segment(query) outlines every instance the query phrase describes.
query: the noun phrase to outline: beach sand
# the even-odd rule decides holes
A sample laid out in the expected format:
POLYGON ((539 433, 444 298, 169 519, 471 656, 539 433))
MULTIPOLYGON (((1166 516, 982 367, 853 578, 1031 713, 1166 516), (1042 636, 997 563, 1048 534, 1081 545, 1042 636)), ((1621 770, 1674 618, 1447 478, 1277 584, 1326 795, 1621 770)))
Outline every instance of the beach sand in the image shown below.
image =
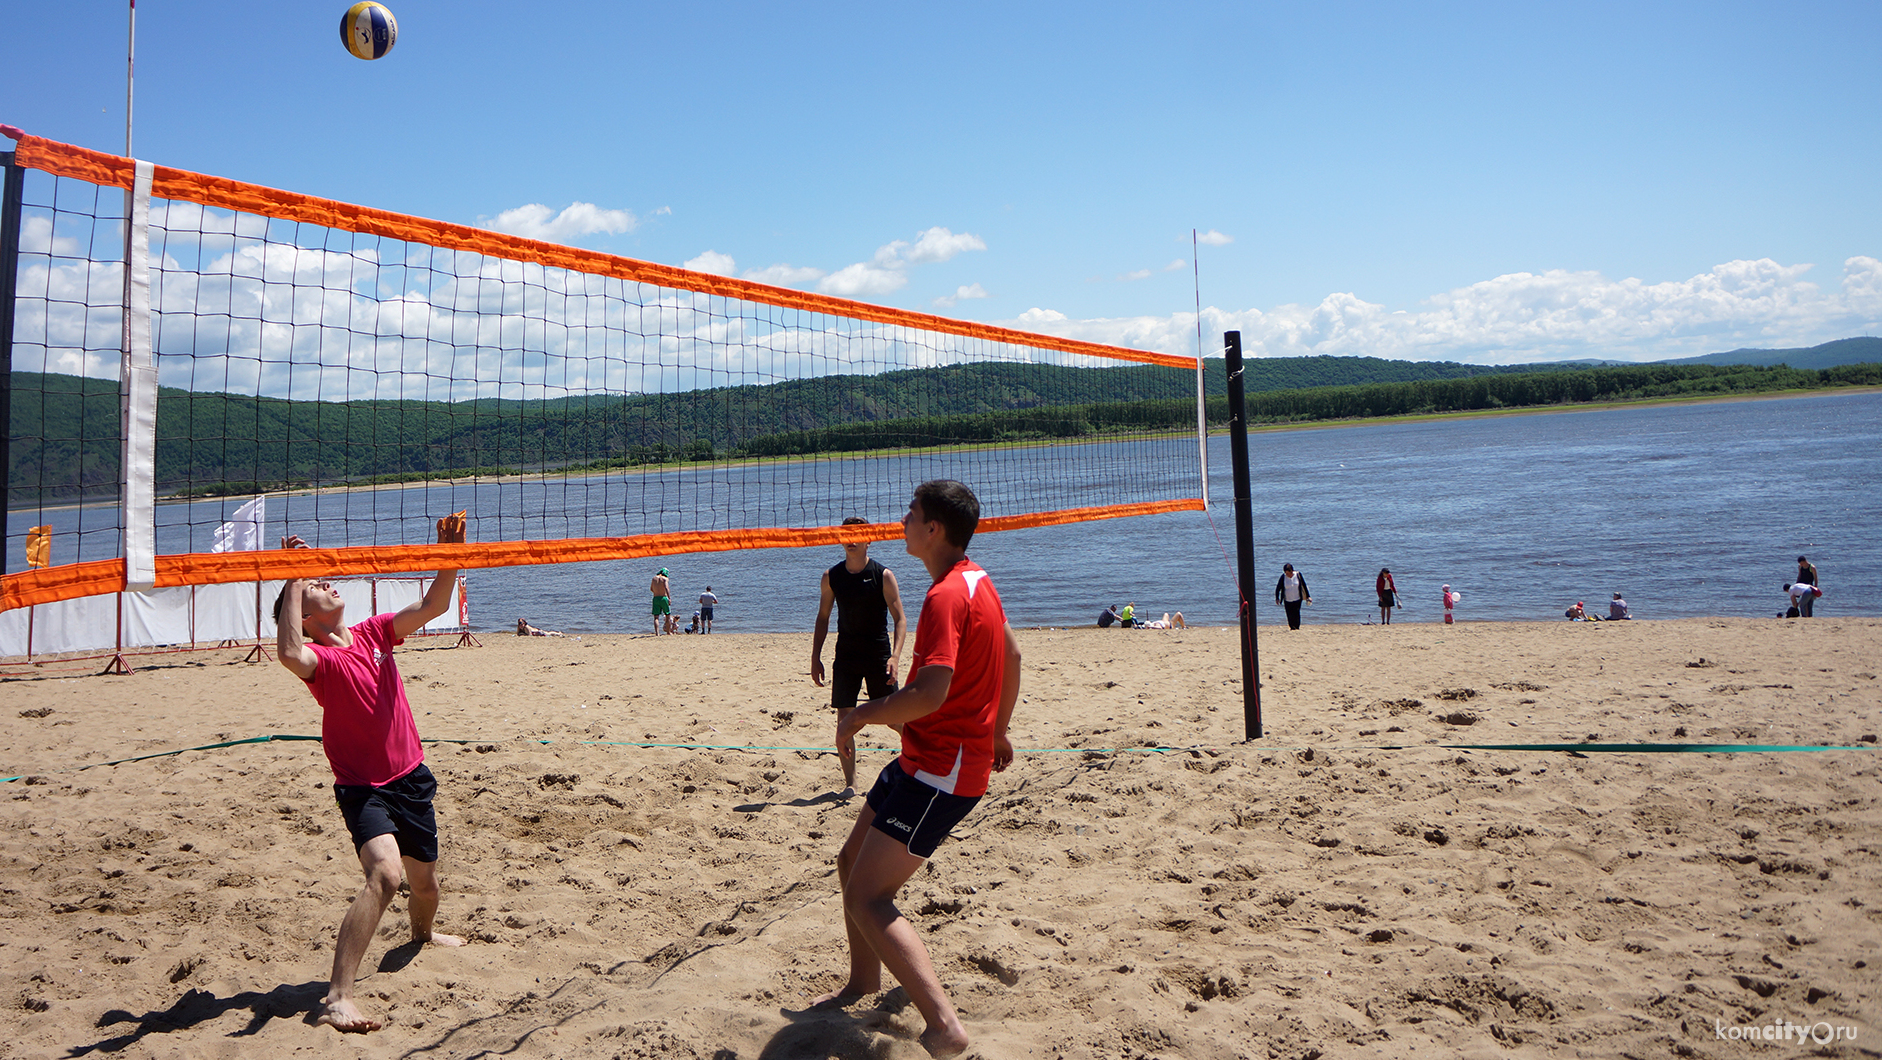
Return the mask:
MULTIPOLYGON (((1882 619, 1264 627, 1260 639, 1266 737, 1246 744, 1236 631, 1028 630, 1014 742, 1024 753, 901 898, 975 1039, 970 1057, 1747 1057, 1761 1047, 1728 1035, 1782 1021, 1856 1036, 1822 1055, 1882 1056, 1882 682, 1882 619), (1857 745, 1855 750, 1712 754, 1461 750, 1456 745, 1558 742, 1857 745)), ((411 949, 400 897, 365 962, 361 1006, 389 1025, 364 1037, 315 1026, 336 926, 360 879, 317 742, 254 742, 111 765, 116 760, 274 734, 317 735, 317 706, 280 666, 240 663, 241 651, 143 658, 134 676, 50 676, 0 681, 1 775, 0 867, 0 1056, 759 1058, 917 1058, 920 1018, 898 988, 840 1010, 805 1011, 811 997, 839 986, 845 963, 834 859, 858 806, 841 798, 826 694, 807 681, 807 636, 484 638, 478 649, 430 638, 399 650, 419 728, 430 744, 443 837, 441 929, 468 937, 464 949, 411 949)), ((893 757, 882 729, 860 755, 865 779, 893 757)))

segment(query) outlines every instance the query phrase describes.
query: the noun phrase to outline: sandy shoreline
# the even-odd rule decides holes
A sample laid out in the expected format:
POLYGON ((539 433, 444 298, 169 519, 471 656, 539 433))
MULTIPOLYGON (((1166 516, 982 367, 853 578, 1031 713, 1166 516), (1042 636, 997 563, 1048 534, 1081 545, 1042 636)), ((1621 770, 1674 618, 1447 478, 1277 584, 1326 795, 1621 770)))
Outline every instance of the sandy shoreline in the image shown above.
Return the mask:
MULTIPOLYGON (((984 1056, 1740 1056, 1757 1046, 1715 1034, 1780 1018, 1856 1032, 1828 1055, 1881 1055, 1882 777, 1873 743, 1882 726, 1882 619, 1327 626, 1262 632, 1264 740, 1245 744, 1235 631, 1024 630, 1025 677, 1013 734, 1022 756, 903 897, 984 1056), (1443 745, 1552 742, 1838 745, 1865 749, 1745 754, 1454 751, 1443 745)), ((481 634, 485 648, 401 648, 401 666, 423 735, 440 781, 444 928, 474 939, 463 951, 403 950, 401 899, 367 959, 364 1003, 390 1026, 363 1038, 308 1025, 323 988, 334 929, 358 878, 317 743, 254 743, 79 770, 77 766, 261 736, 319 732, 313 701, 281 667, 240 664, 241 650, 142 660, 132 677, 65 676, 0 682, 0 775, 27 778, 0 785, 0 1002, 8 1013, 0 1056, 310 1056, 917 1057, 919 1020, 897 989, 841 1012, 802 1011, 843 969, 833 857, 855 811, 839 798, 825 695, 808 683, 805 635, 528 638, 481 634), (628 744, 736 745, 718 751, 628 744)), ((891 757, 880 736, 862 752, 865 775, 891 757)))

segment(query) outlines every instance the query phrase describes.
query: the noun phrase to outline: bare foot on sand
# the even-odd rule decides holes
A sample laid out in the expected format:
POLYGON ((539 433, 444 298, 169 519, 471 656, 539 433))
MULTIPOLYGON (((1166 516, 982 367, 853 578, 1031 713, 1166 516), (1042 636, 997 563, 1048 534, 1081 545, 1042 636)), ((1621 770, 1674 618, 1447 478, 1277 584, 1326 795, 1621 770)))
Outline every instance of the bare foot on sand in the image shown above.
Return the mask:
POLYGON ((956 1022, 950 1027, 929 1027, 920 1037, 920 1043, 933 1057, 946 1057, 958 1054, 965 1050, 969 1042, 969 1037, 961 1024, 956 1022))
POLYGON ((464 940, 460 937, 438 932, 432 932, 426 937, 420 938, 415 936, 413 941, 424 944, 452 947, 464 946, 464 940))
POLYGON ((383 1025, 380 1021, 370 1019, 360 1012, 350 999, 334 999, 330 997, 324 1000, 326 1012, 318 1018, 318 1023, 331 1026, 342 1032, 365 1033, 381 1029, 383 1025))

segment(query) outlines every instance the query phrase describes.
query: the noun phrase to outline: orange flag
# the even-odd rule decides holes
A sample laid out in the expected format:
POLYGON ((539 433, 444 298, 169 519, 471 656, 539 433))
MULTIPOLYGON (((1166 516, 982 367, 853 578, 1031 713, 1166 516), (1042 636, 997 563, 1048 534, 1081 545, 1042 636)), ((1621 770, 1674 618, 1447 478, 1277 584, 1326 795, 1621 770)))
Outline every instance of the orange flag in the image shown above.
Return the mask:
POLYGON ((26 544, 26 555, 29 568, 49 567, 51 536, 52 526, 46 525, 28 529, 26 544))

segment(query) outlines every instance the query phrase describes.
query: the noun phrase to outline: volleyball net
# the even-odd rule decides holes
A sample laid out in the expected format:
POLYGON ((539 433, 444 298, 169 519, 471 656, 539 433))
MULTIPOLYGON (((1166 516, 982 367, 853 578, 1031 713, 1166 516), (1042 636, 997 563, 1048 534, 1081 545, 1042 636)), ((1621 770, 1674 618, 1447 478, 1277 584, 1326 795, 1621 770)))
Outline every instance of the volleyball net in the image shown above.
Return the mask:
POLYGON ((0 608, 171 586, 584 561, 890 538, 914 484, 938 476, 966 481, 982 499, 983 532, 1207 507, 1199 361, 923 314, 593 252, 211 177, 0 130, 12 138, 0 239, 0 310, 7 516, 0 608), (467 511, 468 542, 436 544, 437 517, 467 511), (270 547, 288 533, 306 539, 305 551, 270 547))

